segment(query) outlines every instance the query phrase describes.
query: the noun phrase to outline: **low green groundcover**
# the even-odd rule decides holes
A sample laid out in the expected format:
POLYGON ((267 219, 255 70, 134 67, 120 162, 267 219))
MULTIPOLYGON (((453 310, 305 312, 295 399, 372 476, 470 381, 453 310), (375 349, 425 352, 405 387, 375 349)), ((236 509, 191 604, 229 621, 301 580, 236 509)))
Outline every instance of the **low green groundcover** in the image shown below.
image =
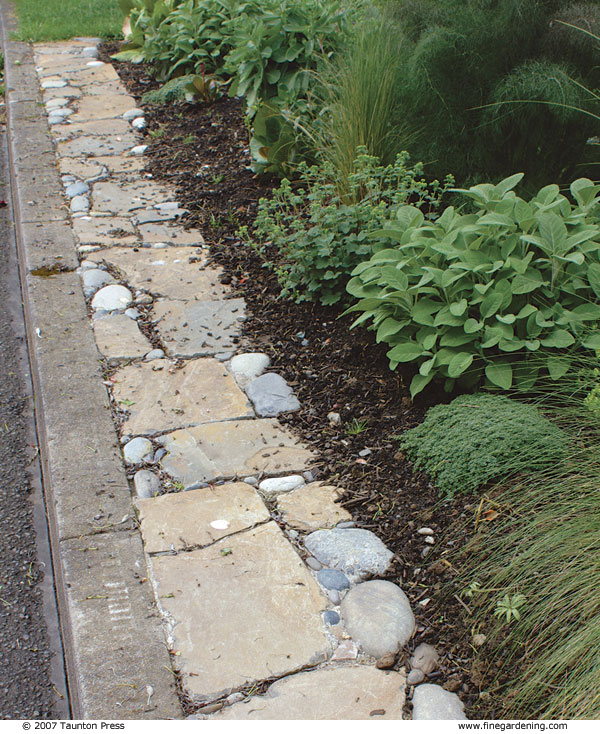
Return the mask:
POLYGON ((430 409, 421 425, 404 433, 400 444, 417 468, 428 473, 442 494, 449 496, 475 490, 491 480, 506 477, 525 470, 538 470, 551 466, 567 457, 568 441, 565 433, 545 418, 535 407, 502 396, 481 393, 472 395, 462 395, 446 405, 439 405, 430 409))

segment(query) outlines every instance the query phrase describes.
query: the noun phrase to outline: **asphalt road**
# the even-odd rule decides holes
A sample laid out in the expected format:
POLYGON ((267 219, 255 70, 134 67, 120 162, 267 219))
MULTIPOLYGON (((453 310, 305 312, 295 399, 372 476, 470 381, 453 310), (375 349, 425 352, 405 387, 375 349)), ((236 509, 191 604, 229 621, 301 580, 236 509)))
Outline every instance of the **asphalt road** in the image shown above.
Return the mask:
POLYGON ((0 130, 0 719, 61 719, 69 717, 65 689, 61 647, 55 608, 53 582, 42 493, 40 487, 35 433, 32 415, 32 394, 25 342, 25 334, 10 206, 5 204, 10 198, 5 134, 0 130))

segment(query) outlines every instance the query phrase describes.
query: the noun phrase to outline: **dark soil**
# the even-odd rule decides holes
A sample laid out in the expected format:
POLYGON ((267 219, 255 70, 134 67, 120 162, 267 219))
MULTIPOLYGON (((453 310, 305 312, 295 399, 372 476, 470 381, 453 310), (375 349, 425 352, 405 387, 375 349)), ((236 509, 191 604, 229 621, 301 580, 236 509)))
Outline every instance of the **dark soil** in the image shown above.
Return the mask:
MULTIPOLYGON (((225 269, 224 279, 248 304, 248 317, 243 331, 248 347, 268 353, 275 369, 293 386, 303 408, 282 418, 318 453, 314 476, 346 489, 342 502, 351 512, 358 526, 374 531, 398 557, 399 564, 387 578, 400 584, 411 600, 419 628, 410 649, 424 641, 435 645, 443 661, 430 680, 458 693, 470 709, 470 717, 477 716, 481 678, 473 666, 473 648, 466 609, 451 581, 455 575, 453 553, 467 541, 464 530, 475 509, 463 498, 444 505, 426 475, 415 473, 398 448, 396 436, 421 422, 428 406, 450 398, 434 389, 413 406, 408 395, 409 373, 390 372, 384 346, 375 344, 372 334, 364 330, 349 331, 350 320, 334 309, 312 304, 297 304, 279 298, 279 284, 255 253, 236 238, 238 226, 252 223, 260 196, 266 196, 275 182, 257 178, 251 171, 247 136, 241 101, 223 98, 210 105, 176 103, 166 107, 146 106, 148 159, 146 171, 176 187, 178 198, 190 211, 185 224, 199 227, 211 248, 213 260, 225 269), (428 546, 416 531, 424 525, 435 530, 435 546, 428 546), (327 417, 330 412, 340 413, 341 424, 331 425, 327 417)), ((157 85, 142 65, 114 63, 129 92, 137 98, 157 85)), ((116 47, 105 45, 104 61, 116 47)), ((486 717, 495 716, 488 707, 486 717)))

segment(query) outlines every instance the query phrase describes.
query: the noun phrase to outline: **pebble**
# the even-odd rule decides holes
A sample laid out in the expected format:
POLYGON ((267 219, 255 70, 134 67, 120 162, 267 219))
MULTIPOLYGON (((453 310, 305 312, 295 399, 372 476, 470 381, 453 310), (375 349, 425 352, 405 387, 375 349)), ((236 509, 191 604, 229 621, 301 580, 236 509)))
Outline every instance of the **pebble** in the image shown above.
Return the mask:
POLYGON ((98 269, 98 263, 92 261, 84 260, 80 263, 80 268, 83 272, 83 270, 94 269, 98 269))
POLYGON ((435 541, 433 537, 431 536, 426 536, 425 539, 424 538, 426 544, 430 545, 434 545, 435 543, 435 541))
POLYGON ((357 658, 358 654, 358 649, 353 640, 342 640, 333 654, 331 660, 336 661, 353 660, 357 658))
POLYGON ((482 634, 475 634, 472 638, 472 643, 474 647, 480 647, 485 643, 487 639, 486 635, 482 634))
POLYGON ((147 294, 141 294, 135 298, 135 303, 139 305, 145 305, 150 304, 154 301, 153 300, 151 296, 147 294))
POLYGON ((339 523, 334 527, 341 529, 345 529, 355 527, 355 525, 354 521, 344 521, 339 523))
POLYGON ((154 454, 152 443, 147 439, 143 437, 137 437, 132 439, 123 447, 123 451, 125 462, 129 464, 137 464, 149 459, 152 459, 154 454))
POLYGON ((422 671, 418 669, 414 669, 409 672, 406 679, 408 685, 417 685, 421 683, 425 680, 425 675, 422 671))
POLYGON ((341 423, 341 417, 339 413, 335 412, 331 412, 327 414, 327 416, 328 422, 332 425, 340 425, 341 423))
POLYGON ((137 145, 139 146, 134 146, 130 151, 131 156, 132 155, 143 155, 145 152, 148 146, 146 145, 137 145))
POLYGON ((123 113, 122 118, 127 121, 131 121, 136 118, 144 115, 144 110, 137 108, 133 108, 123 113))
POLYGON ((337 606, 340 604, 340 595, 338 591, 336 590, 328 590, 327 592, 327 596, 334 605, 337 606))
POLYGON ((378 659, 389 653, 396 654, 411 638, 415 630, 415 620, 407 597, 399 587, 389 581, 375 580, 360 584, 349 591, 342 603, 341 612, 347 631, 368 655, 378 659))
POLYGON ((100 61, 91 61, 86 64, 89 67, 100 67, 105 65, 104 62, 100 61))
POLYGON ((60 106, 62 107, 53 108, 50 114, 54 117, 60 117, 64 118, 69 116, 74 113, 74 110, 65 106, 60 106))
POLYGON ((299 534, 296 530, 292 529, 289 529, 285 532, 287 532, 288 537, 292 539, 293 540, 297 540, 299 536, 299 534))
POLYGON ((162 202, 154 205, 154 208, 162 212, 177 211, 179 208, 179 203, 175 201, 165 201, 167 202, 162 202))
POLYGON ((113 276, 97 268, 94 269, 88 268, 82 272, 83 288, 85 297, 89 298, 101 288, 114 282, 113 276))
POLYGON ((63 80, 57 80, 47 79, 41 81, 41 89, 53 89, 62 88, 67 86, 67 82, 63 80))
POLYGON ((250 381, 245 388, 247 394, 253 404, 257 414, 261 417, 275 417, 284 412, 296 411, 300 409, 300 404, 294 394, 292 389, 282 377, 274 373, 266 373, 250 381))
POLYGON ((302 475, 307 483, 311 483, 315 480, 315 476, 312 471, 304 471, 302 475))
POLYGON ((462 720, 466 719, 463 703, 455 693, 448 692, 439 686, 432 684, 422 684, 415 688, 412 701, 413 707, 413 720, 462 720))
POLYGON ((82 181, 77 181, 67 186, 66 191, 66 195, 70 198, 80 195, 85 194, 89 192, 90 188, 88 184, 82 181))
POLYGON ((242 701, 245 699, 245 695, 239 692, 237 692, 228 696, 226 700, 228 704, 234 704, 242 701))
POLYGON ((146 121, 144 117, 137 117, 131 121, 131 125, 136 131, 140 131, 140 132, 145 129, 146 125, 146 121))
POLYGON ((249 381, 254 379, 263 374, 270 364, 270 358, 266 354, 258 352, 251 352, 239 354, 233 357, 230 363, 230 367, 237 381, 243 386, 249 381))
POLYGON ((145 361, 152 361, 157 359, 161 359, 165 357, 165 352, 161 349, 153 349, 145 355, 145 361))
POLYGON ((376 661, 376 668, 384 670, 392 668, 394 666, 396 659, 396 655, 392 653, 387 653, 376 661))
POLYGON ((133 320, 137 320, 141 315, 139 311, 137 309, 133 308, 129 308, 125 310, 124 314, 128 317, 133 320))
POLYGON ((70 205, 70 209, 72 213, 83 212, 89 211, 90 204, 87 196, 83 195, 79 195, 72 197, 70 205))
POLYGON ((98 58, 98 49, 94 46, 90 46, 88 47, 84 47, 82 53, 83 57, 95 58, 93 59, 98 58))
POLYGON ((330 530, 318 530, 310 534, 305 540, 305 546, 308 552, 315 557, 325 566, 332 568, 337 568, 345 573, 351 581, 359 581, 368 577, 382 575, 389 569, 394 556, 374 533, 364 529, 352 528, 343 529, 335 528, 330 530))
POLYGON ((292 475, 287 477, 271 478, 260 481, 259 488, 266 496, 273 496, 280 493, 289 492, 305 485, 305 481, 303 477, 299 475, 292 475))
POLYGON ((139 470, 134 477, 134 486, 138 497, 143 499, 146 498, 151 498, 160 493, 161 487, 160 481, 157 475, 150 471, 146 470, 139 470))
POLYGON ((63 123, 65 118, 63 116, 54 114, 50 114, 48 118, 48 124, 51 125, 58 125, 63 123))
POLYGON ((245 477, 244 482, 252 486, 257 486, 259 482, 258 478, 254 476, 249 476, 251 477, 245 477))
POLYGON ((427 675, 437 669, 439 661, 439 656, 436 649, 432 646, 426 643, 421 643, 416 648, 410 660, 411 669, 418 669, 427 675))
POLYGON ((358 452, 359 457, 361 457, 363 458, 370 455, 372 453, 371 449, 366 448, 358 452))
POLYGON ((154 455, 154 462, 159 462, 167 453, 166 449, 162 448, 157 449, 157 450, 154 455))
POLYGON ((424 536, 430 536, 434 535, 434 530, 428 527, 422 527, 417 530, 417 534, 424 536))
POLYGON ((323 567, 321 563, 317 560, 311 556, 308 556, 305 560, 307 566, 313 570, 318 571, 320 571, 323 567))
POLYGON ((94 310, 102 309, 109 311, 121 310, 128 307, 132 300, 131 292, 124 286, 116 284, 112 284, 104 287, 95 294, 91 305, 94 310))
POLYGON ((326 610, 323 615, 323 620, 326 625, 334 626, 340 623, 340 617, 338 613, 332 610, 326 610))
POLYGON ((157 242, 159 243, 152 243, 151 246, 152 249, 168 249, 169 245, 166 243, 157 242))
POLYGON ((325 589, 341 591, 348 589, 350 585, 348 578, 340 571, 336 569, 323 568, 317 572, 317 580, 325 589))

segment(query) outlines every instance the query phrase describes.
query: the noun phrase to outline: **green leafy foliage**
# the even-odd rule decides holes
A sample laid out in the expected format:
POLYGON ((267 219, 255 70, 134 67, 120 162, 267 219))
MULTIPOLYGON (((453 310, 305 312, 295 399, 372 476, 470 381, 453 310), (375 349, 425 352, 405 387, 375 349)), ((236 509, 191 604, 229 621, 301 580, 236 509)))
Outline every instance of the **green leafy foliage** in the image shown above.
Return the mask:
POLYGON ((350 193, 343 199, 335 183, 335 172, 329 163, 311 166, 300 164, 298 169, 303 185, 295 190, 286 178, 270 199, 261 199, 255 225, 253 246, 260 250, 271 244, 278 252, 275 264, 269 263, 277 274, 284 295, 297 301, 318 300, 327 306, 344 298, 344 287, 353 268, 381 246, 371 237, 397 209, 410 199, 434 212, 450 181, 443 186, 436 182, 429 184, 424 180, 422 165, 408 166, 408 153, 400 154, 392 165, 382 167, 376 158, 359 149, 353 172, 349 177, 350 193))
POLYGON ((600 289, 600 187, 583 178, 570 185, 574 204, 553 185, 542 188, 532 200, 526 202, 512 191, 523 175, 517 174, 495 185, 481 184, 459 192, 472 199, 476 212, 462 215, 450 206, 437 221, 427 222, 419 210, 411 206, 401 207, 383 229, 370 235, 378 241, 387 236, 396 246, 377 251, 370 260, 357 266, 346 290, 359 301, 348 311, 361 313, 354 326, 370 320, 379 340, 391 346, 388 354, 392 370, 400 363, 414 362, 419 370, 411 384, 411 395, 416 395, 436 377, 444 377, 449 390, 458 378, 466 385, 475 385, 482 379, 507 390, 516 382, 521 389, 531 388, 540 374, 539 358, 513 375, 513 361, 526 359, 542 349, 549 353, 543 365, 553 379, 561 378, 570 368, 570 352, 578 348, 599 349, 600 289))
POLYGON ((574 2, 570 0, 461 0, 395 0, 396 18, 413 45, 398 90, 408 120, 420 134, 412 153, 422 159, 432 162, 433 172, 447 166, 461 183, 500 178, 517 169, 528 172, 524 184, 530 193, 553 180, 563 183, 578 175, 594 178, 598 171, 593 166, 594 149, 586 142, 598 132, 598 119, 580 114, 581 109, 599 115, 600 101, 587 91, 600 87, 600 46, 575 28, 600 34, 600 8, 597 2, 574 2))
POLYGON ((422 424, 404 433, 399 441, 416 468, 429 474, 441 493, 447 497, 476 490, 491 481, 508 477, 522 471, 534 471, 549 467, 568 456, 569 448, 566 435, 543 416, 537 408, 502 396, 482 393, 460 396, 447 405, 438 405, 429 410, 422 424))

